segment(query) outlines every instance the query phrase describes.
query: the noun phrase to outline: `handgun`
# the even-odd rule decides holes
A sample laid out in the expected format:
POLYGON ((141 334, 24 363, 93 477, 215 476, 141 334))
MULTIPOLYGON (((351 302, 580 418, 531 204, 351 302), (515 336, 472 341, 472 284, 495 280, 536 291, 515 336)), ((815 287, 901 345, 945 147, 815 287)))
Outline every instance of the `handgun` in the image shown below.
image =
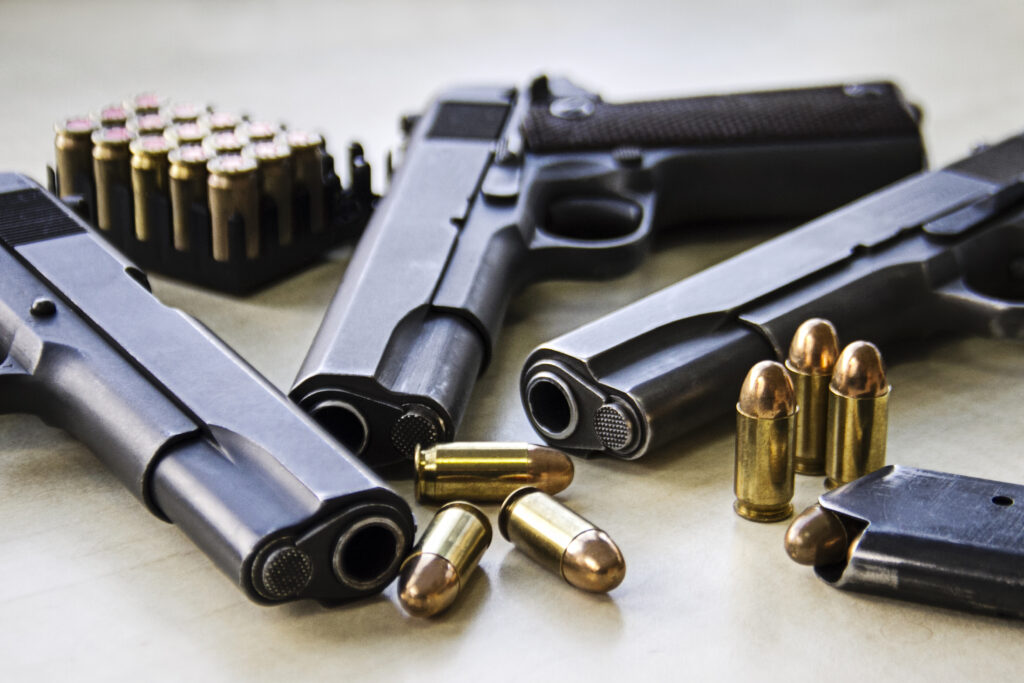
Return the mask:
POLYGON ((408 505, 205 327, 184 314, 161 304, 149 291, 145 274, 113 253, 64 203, 23 175, 0 172, 0 413, 29 412, 70 433, 84 443, 154 515, 177 525, 251 600, 266 604, 308 597, 331 604, 379 592, 396 574, 411 545, 416 527, 408 505))
POLYGON ((411 458, 416 446, 451 440, 466 408, 474 382, 488 364, 510 297, 529 283, 556 278, 610 277, 634 268, 646 253, 651 236, 665 227, 693 223, 792 219, 817 215, 922 168, 924 159, 917 112, 891 83, 875 83, 631 103, 610 103, 566 80, 540 77, 524 88, 504 87, 453 88, 439 95, 421 116, 407 119, 408 136, 402 160, 385 199, 376 208, 288 395, 373 468, 411 458))
POLYGON ((520 379, 521 400, 532 424, 546 440, 560 449, 635 459, 729 410, 747 370, 759 360, 781 360, 799 323, 814 316, 831 320, 843 339, 868 339, 881 346, 947 332, 964 332, 1003 338, 1022 338, 1024 328, 1024 136, 1016 136, 933 172, 922 172, 770 240, 536 348, 526 359, 520 379))

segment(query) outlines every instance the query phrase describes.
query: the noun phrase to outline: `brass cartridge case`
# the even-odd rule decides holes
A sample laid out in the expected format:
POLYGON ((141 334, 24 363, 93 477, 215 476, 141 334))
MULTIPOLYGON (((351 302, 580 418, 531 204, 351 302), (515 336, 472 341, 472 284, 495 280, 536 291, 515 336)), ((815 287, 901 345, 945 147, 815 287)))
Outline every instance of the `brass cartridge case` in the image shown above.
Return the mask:
POLYGON ((280 127, 265 121, 254 121, 246 123, 243 127, 243 131, 251 143, 262 142, 269 142, 274 140, 276 136, 283 131, 280 127))
POLYGON ((205 123, 211 132, 216 132, 233 131, 241 122, 241 118, 231 112, 219 111, 215 111, 208 114, 205 118, 205 123))
POLYGON ((195 122, 181 123, 169 129, 165 133, 169 139, 179 146, 183 147, 190 146, 200 146, 205 138, 209 135, 210 131, 204 125, 195 122))
POLYGON ((163 116, 158 113, 150 113, 137 116, 133 121, 129 123, 129 128, 133 130, 139 136, 163 135, 168 126, 167 121, 163 116))
POLYGON ((203 145, 213 156, 232 155, 239 155, 248 142, 242 134, 231 131, 220 131, 212 133, 203 140, 203 145))
POLYGON ((275 207, 277 219, 277 242, 281 245, 290 245, 293 240, 293 211, 292 158, 291 151, 286 143, 270 141, 257 143, 245 148, 244 153, 255 159, 258 165, 259 188, 262 196, 270 200, 275 207))
POLYGON ((324 230, 324 203, 325 199, 323 184, 323 138, 317 134, 300 130, 288 132, 286 139, 293 152, 293 179, 296 189, 303 190, 308 198, 308 209, 302 213, 308 219, 310 232, 317 233, 324 230))
POLYGON ((190 218, 192 207, 198 204, 207 205, 207 164, 210 159, 209 154, 198 145, 173 149, 169 155, 169 169, 172 216, 173 243, 176 250, 187 251, 191 249, 190 218))
POLYGON ((795 430, 795 420, 798 409, 791 379, 781 364, 771 361, 762 361, 751 368, 744 382, 737 405, 737 429, 735 455, 734 489, 736 497, 734 508, 737 514, 752 521, 773 522, 788 518, 793 513, 795 430))
POLYGON ((532 487, 524 487, 510 494, 501 507, 498 523, 502 536, 534 560, 560 576, 570 585, 591 592, 607 592, 618 586, 625 577, 626 566, 621 551, 606 533, 544 492, 532 487))
POLYGON ((398 587, 399 599, 404 609, 413 616, 429 617, 440 613, 452 605, 492 540, 491 525, 485 514, 469 503, 453 502, 441 508, 434 517, 411 554, 402 564, 398 587))
POLYGON ((124 128, 102 128, 93 133, 92 140, 93 174, 96 192, 96 222, 98 229, 111 231, 115 218, 115 209, 116 195, 123 192, 125 197, 131 194, 131 153, 129 148, 132 138, 131 132, 124 128))
POLYGON ((828 387, 839 350, 836 331, 829 321, 813 317, 800 325, 793 337, 785 364, 793 382, 798 409, 795 425, 796 436, 794 457, 796 474, 820 475, 825 473, 826 435, 827 430, 829 397, 828 387))
POLYGON ((517 489, 527 486, 532 486, 548 494, 554 494, 565 489, 573 480, 574 468, 572 462, 566 454, 552 448, 524 443, 457 442, 437 444, 424 450, 417 445, 414 458, 416 473, 416 497, 419 502, 440 503, 459 499, 480 502, 500 502, 517 489))
POLYGON ((172 148, 169 141, 161 135, 138 137, 130 145, 132 186, 134 201, 135 231, 136 237, 139 241, 149 241, 156 232, 150 213, 150 197, 157 195, 169 196, 169 169, 168 154, 172 148))
POLYGON ((829 388, 829 417, 827 435, 826 488, 833 489, 885 466, 888 416, 888 399, 891 389, 887 382, 880 352, 872 343, 858 340, 847 346, 840 355, 829 388))
POLYGON ((97 121, 87 116, 74 116, 55 125, 56 172, 58 189, 60 198, 75 195, 91 197, 92 189, 91 179, 93 174, 92 147, 92 135, 98 127, 97 121))
POLYGON ((260 254, 259 213, 257 163, 252 159, 238 155, 216 157, 208 163, 208 198, 211 217, 212 245, 212 257, 218 261, 227 261, 239 256, 230 252, 230 228, 233 218, 238 217, 243 223, 245 251, 244 258, 255 260, 260 254))
POLYGON ((159 112, 163 104, 162 100, 156 93, 150 92, 146 92, 135 95, 131 100, 125 102, 124 106, 134 112, 136 116, 140 116, 150 114, 155 114, 159 112))
POLYGON ((193 103, 185 102, 172 104, 168 109, 168 114, 173 124, 193 123, 197 123, 204 110, 202 107, 193 103))
POLYGON ((99 116, 101 127, 106 128, 121 128, 126 127, 132 115, 131 111, 123 106, 114 104, 106 106, 100 110, 99 116))

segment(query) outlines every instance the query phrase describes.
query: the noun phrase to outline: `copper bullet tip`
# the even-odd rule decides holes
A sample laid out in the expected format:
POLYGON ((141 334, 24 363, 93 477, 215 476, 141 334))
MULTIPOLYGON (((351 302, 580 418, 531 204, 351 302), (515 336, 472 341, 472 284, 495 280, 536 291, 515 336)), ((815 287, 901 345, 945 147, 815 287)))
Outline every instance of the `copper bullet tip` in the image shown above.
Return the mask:
POLYGON ((562 575, 568 583, 583 590, 602 593, 611 591, 624 580, 626 569, 624 557, 618 547, 606 533, 597 529, 591 529, 575 537, 566 548, 561 561, 562 575))
POLYGON ((849 398, 873 398, 886 395, 889 391, 880 350, 873 344, 865 341, 855 341, 844 348, 836 363, 830 388, 838 395, 849 398))
POLYGON ((748 373, 740 391, 737 409, 745 415, 759 419, 774 419, 792 415, 796 409, 796 401, 794 387, 790 376, 781 364, 773 361, 763 361, 754 365, 748 373))
POLYGON ((451 562, 438 555, 430 553, 416 555, 408 559, 402 567, 398 587, 398 595, 401 605, 410 615, 420 617, 429 617, 439 614, 452 605, 460 590, 460 582, 458 574, 451 562))
POLYGON ((533 486, 551 495, 565 490, 571 483, 574 477, 574 466, 570 457, 562 451, 553 448, 531 444, 528 448, 528 455, 531 465, 530 469, 535 477, 533 486))
POLYGON ((816 504, 808 508, 795 518, 787 530, 784 540, 784 546, 788 555, 799 564, 813 566, 823 566, 840 562, 845 558, 849 545, 849 539, 845 526, 835 514, 816 504))
POLYGON ((802 323, 797 329, 792 339, 788 355, 788 365, 791 370, 808 375, 831 375, 839 353, 837 333, 833 325, 827 320, 819 318, 811 318, 802 323))

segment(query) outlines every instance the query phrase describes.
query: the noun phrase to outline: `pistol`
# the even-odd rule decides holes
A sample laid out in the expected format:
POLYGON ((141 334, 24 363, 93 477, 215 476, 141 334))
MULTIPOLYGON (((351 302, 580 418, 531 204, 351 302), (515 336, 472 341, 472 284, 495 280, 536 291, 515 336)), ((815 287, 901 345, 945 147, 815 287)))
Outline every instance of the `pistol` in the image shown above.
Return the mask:
POLYGON ((377 206, 293 385, 289 396, 373 468, 411 458, 415 448, 451 440, 466 408, 474 382, 488 364, 510 297, 529 283, 556 278, 611 277, 635 267, 647 251, 650 238, 665 227, 697 223, 806 218, 817 215, 922 168, 924 159, 917 112, 891 83, 874 83, 722 96, 614 104, 563 79, 540 77, 525 88, 487 87, 450 89, 435 99, 422 116, 408 120, 404 158, 383 201, 377 206))
POLYGON ((830 319, 844 339, 868 339, 880 345, 923 338, 941 332, 965 332, 1004 338, 1024 337, 1024 137, 1018 135, 939 170, 917 174, 742 253, 538 347, 527 358, 520 379, 521 400, 534 428, 559 449, 634 459, 729 410, 747 370, 761 359, 781 360, 799 323, 814 316, 830 319))
POLYGON ((80 439, 156 517, 175 523, 252 600, 265 604, 310 597, 329 605, 380 591, 396 574, 413 541, 415 525, 408 505, 206 328, 151 296, 143 272, 114 255, 63 202, 22 175, 0 172, 0 412, 30 412, 80 439))

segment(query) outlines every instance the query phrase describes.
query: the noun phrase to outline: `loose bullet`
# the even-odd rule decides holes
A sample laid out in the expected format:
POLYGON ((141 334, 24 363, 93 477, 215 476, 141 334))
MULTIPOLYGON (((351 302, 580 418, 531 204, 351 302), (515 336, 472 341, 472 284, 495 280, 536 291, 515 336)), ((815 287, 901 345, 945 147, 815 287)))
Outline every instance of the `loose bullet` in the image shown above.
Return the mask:
POLYGON ((503 537, 537 562, 558 574, 570 585, 589 592, 608 592, 618 586, 625 577, 626 565, 621 551, 607 534, 544 492, 532 487, 524 487, 510 494, 503 504, 499 513, 499 529, 503 537))
POLYGON ((438 511, 411 554, 402 564, 398 586, 399 601, 411 616, 425 617, 437 615, 451 606, 465 585, 491 541, 492 533, 490 522, 481 511, 469 503, 453 501, 438 511))
POLYGON ((414 459, 416 471, 416 497, 419 502, 438 503, 461 499, 477 502, 500 502, 514 491, 525 486, 532 486, 548 494, 555 494, 565 489, 573 480, 574 468, 571 459, 564 453, 552 448, 524 443, 457 442, 439 444, 426 448, 416 447, 414 459))
POLYGON ((821 475, 825 470, 826 438, 828 418, 828 387, 839 350, 836 331, 829 321, 819 318, 812 318, 800 325, 792 339, 785 365, 793 381, 798 411, 795 424, 796 437, 794 459, 796 472, 800 474, 821 475))
POLYGON ((798 411, 792 381, 782 364, 772 361, 762 361, 751 367, 741 388, 737 407, 737 429, 735 453, 734 489, 736 497, 733 509, 742 517, 757 522, 773 522, 788 518, 793 512, 794 472, 795 416, 798 411))
POLYGON ((888 398, 891 388, 887 382, 881 354, 875 345, 865 341, 856 341, 845 347, 837 360, 829 388, 829 416, 826 443, 826 488, 833 489, 885 466, 888 412, 888 398))
POLYGON ((810 566, 823 566, 836 563, 845 559, 850 545, 847 529, 840 519, 833 513, 816 504, 805 510, 796 517, 787 530, 784 540, 784 546, 788 555, 797 563, 810 566))

